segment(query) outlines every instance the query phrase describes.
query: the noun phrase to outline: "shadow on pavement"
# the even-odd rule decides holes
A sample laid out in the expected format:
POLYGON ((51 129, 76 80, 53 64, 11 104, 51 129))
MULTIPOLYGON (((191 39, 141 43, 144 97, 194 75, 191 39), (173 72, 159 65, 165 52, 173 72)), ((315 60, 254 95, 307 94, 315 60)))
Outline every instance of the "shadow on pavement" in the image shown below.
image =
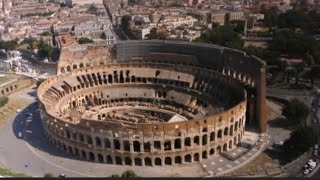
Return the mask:
POLYGON ((40 113, 37 109, 37 103, 32 103, 18 114, 14 120, 12 127, 13 132, 16 137, 23 140, 33 147, 39 150, 50 154, 54 156, 56 156, 77 160, 82 160, 82 159, 74 157, 70 154, 59 149, 47 139, 44 133, 40 117, 40 113), (27 117, 27 113, 32 113, 32 121, 29 126, 27 125, 26 124, 27 117), (19 132, 23 133, 21 139, 19 136, 19 132))

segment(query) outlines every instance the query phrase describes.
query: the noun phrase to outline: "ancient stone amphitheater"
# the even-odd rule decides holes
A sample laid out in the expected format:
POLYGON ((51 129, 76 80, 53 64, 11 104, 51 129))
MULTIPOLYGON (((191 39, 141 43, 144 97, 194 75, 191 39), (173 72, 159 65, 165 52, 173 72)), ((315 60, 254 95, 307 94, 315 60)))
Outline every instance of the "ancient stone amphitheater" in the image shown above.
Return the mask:
POLYGON ((246 124, 259 124, 261 132, 266 132, 265 101, 265 65, 261 60, 238 51, 212 45, 167 41, 127 41, 118 43, 113 47, 102 45, 97 46, 89 45, 76 45, 63 49, 57 71, 57 76, 50 78, 40 85, 38 92, 43 127, 46 135, 50 141, 63 150, 85 160, 117 165, 146 166, 158 166, 184 164, 196 162, 235 148, 242 138, 246 124))

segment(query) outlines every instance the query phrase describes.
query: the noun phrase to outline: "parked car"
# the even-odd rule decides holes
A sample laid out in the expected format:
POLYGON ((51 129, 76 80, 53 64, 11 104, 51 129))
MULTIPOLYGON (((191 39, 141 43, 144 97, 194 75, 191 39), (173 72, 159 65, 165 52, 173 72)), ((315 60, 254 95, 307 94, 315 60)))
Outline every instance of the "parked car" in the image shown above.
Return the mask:
POLYGON ((303 173, 305 175, 307 175, 310 171, 307 169, 305 169, 303 173))
POLYGON ((21 109, 17 109, 16 112, 19 113, 21 112, 21 109))
POLYGON ((19 138, 22 138, 22 132, 19 132, 18 135, 19 138))

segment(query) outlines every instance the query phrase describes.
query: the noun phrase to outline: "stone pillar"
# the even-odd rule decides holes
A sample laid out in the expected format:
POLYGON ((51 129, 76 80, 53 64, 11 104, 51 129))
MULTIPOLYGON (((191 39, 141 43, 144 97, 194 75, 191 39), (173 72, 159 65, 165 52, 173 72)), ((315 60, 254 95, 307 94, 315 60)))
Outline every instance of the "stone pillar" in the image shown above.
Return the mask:
POLYGON ((262 68, 260 68, 260 73, 257 79, 256 84, 257 91, 256 104, 256 109, 257 113, 256 114, 257 117, 255 117, 259 120, 260 130, 261 133, 266 133, 267 131, 267 122, 266 107, 267 109, 266 102, 266 71, 265 66, 262 68))

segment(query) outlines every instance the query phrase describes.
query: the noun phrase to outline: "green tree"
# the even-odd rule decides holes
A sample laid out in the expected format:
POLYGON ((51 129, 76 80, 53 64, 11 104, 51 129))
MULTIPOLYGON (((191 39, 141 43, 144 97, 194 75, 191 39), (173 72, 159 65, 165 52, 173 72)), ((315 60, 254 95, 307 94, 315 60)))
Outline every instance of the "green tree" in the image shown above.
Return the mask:
POLYGON ((4 106, 8 101, 8 97, 4 96, 0 96, 0 107, 4 106))
POLYGON ((292 124, 297 125, 304 124, 307 117, 309 113, 309 109, 306 104, 305 104, 297 99, 293 99, 289 101, 289 102, 282 110, 282 115, 284 115, 288 120, 292 122, 292 124))
POLYGON ((12 40, 8 41, 0 41, 0 49, 11 50, 15 50, 18 46, 18 42, 15 40, 12 40))
POLYGON ((269 27, 270 31, 275 25, 277 25, 278 20, 278 16, 276 7, 272 7, 274 8, 269 9, 264 12, 264 24, 269 27))
POLYGON ((46 178, 50 178, 55 176, 53 174, 49 172, 50 173, 45 173, 44 176, 46 178))
POLYGON ((40 34, 42 36, 50 36, 52 34, 50 32, 46 31, 40 34))
POLYGON ((285 141, 283 145, 283 149, 285 154, 291 159, 295 158, 300 155, 307 151, 312 146, 317 142, 318 138, 317 132, 316 134, 313 129, 313 128, 310 127, 298 126, 298 128, 292 132, 290 138, 285 141))
POLYGON ((240 34, 234 31, 233 27, 231 25, 227 24, 227 25, 217 27, 217 28, 211 30, 207 30, 207 31, 203 33, 199 39, 202 42, 207 43, 211 43, 227 47, 239 49, 242 49, 244 42, 242 39, 240 34))
POLYGON ((86 37, 81 37, 80 39, 79 37, 78 43, 80 44, 84 44, 93 43, 94 41, 93 40, 86 37))
POLYGON ((138 177, 135 172, 131 170, 126 170, 128 171, 123 172, 121 176, 123 178, 127 178, 138 177))

